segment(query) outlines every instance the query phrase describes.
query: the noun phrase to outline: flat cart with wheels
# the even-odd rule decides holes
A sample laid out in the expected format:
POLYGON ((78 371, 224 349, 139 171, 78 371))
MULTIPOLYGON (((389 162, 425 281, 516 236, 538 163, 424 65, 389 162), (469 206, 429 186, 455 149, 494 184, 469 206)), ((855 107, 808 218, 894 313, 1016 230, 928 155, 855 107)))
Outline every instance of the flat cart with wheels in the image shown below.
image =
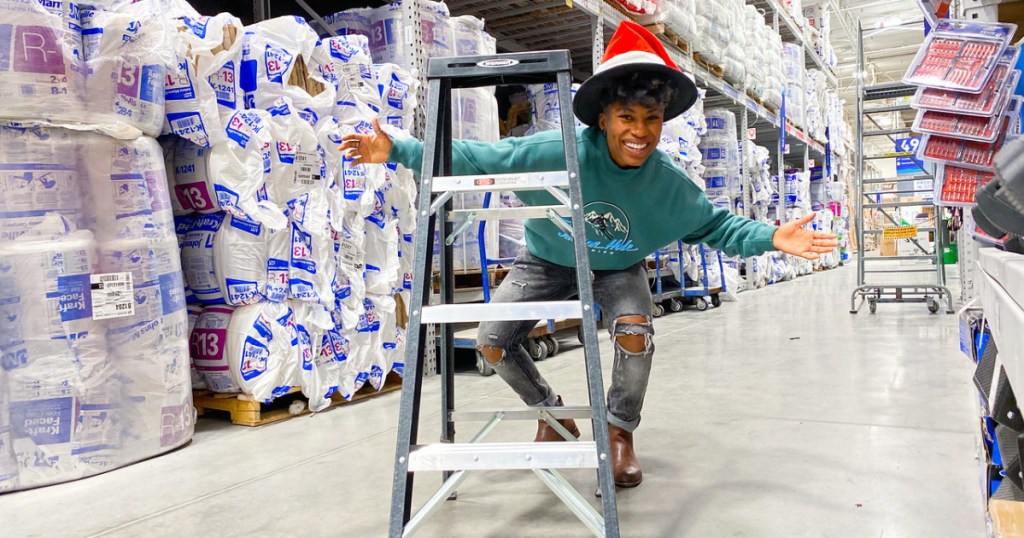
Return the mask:
MULTIPOLYGON (((727 291, 722 255, 720 251, 716 251, 720 282, 716 288, 711 286, 708 277, 707 251, 705 245, 699 244, 699 249, 702 268, 701 275, 701 281, 692 286, 681 286, 676 282, 670 284, 665 282, 661 262, 662 252, 668 249, 659 249, 654 252, 655 266, 652 288, 652 297, 653 301, 652 312, 653 317, 659 317, 665 313, 664 303, 668 303, 669 311, 678 312, 682 310, 685 303, 692 301, 698 311, 705 311, 711 306, 718 307, 722 304, 720 294, 727 291)), ((678 257, 681 266, 683 262, 683 252, 685 247, 682 241, 677 241, 674 249, 678 257)), ((686 281, 684 272, 681 276, 686 281)))

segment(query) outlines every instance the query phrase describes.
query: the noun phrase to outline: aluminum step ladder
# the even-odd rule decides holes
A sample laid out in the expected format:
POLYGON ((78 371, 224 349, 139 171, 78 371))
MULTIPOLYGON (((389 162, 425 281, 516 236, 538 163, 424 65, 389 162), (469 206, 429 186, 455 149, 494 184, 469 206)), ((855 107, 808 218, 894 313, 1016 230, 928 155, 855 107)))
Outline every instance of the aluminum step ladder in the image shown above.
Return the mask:
MULTIPOLYGON (((855 198, 855 224, 858 242, 857 286, 851 295, 851 314, 857 314, 862 304, 867 301, 871 314, 875 313, 879 303, 925 303, 931 313, 938 313, 944 301, 947 313, 954 313, 952 295, 947 287, 942 252, 941 208, 920 200, 903 200, 904 195, 919 198, 934 191, 936 177, 911 151, 865 155, 866 138, 884 137, 891 141, 896 151, 897 136, 910 137, 913 133, 912 128, 896 126, 883 127, 877 118, 879 114, 894 115, 913 110, 909 104, 894 101, 913 96, 918 87, 897 82, 871 85, 865 85, 862 77, 857 77, 857 146, 855 198), (866 256, 865 236, 878 236, 879 242, 886 236, 886 228, 907 230, 914 235, 908 238, 914 249, 912 253, 889 256, 866 256), (893 160, 899 157, 909 158, 920 170, 918 174, 884 178, 865 178, 866 161, 893 160), (904 228, 899 213, 900 207, 933 206, 933 225, 925 228, 904 228), (875 211, 884 221, 881 228, 866 229, 865 211, 875 211), (916 235, 923 232, 932 233, 934 241, 923 241, 916 235), (932 275, 934 279, 915 279, 911 274, 932 275), (883 195, 896 196, 894 201, 881 201, 883 195), (892 99, 895 104, 871 105, 892 99), (885 188, 887 184, 895 185, 895 189, 885 188), (882 277, 885 281, 871 281, 882 277)), ((858 64, 860 73, 864 73, 863 30, 858 23, 858 64)))
POLYGON ((548 218, 574 238, 586 238, 571 91, 571 63, 568 50, 551 51, 430 59, 427 67, 428 107, 415 236, 413 284, 394 473, 389 537, 398 538, 412 535, 445 500, 452 498, 469 471, 521 469, 533 471, 596 536, 618 538, 619 529, 610 453, 587 240, 574 241, 579 299, 573 301, 475 304, 454 304, 454 280, 450 244, 440 250, 440 303, 429 305, 434 229, 443 230, 442 240, 462 231, 475 219, 548 218), (581 318, 590 406, 501 410, 455 411, 454 380, 453 324, 484 321, 546 319, 581 318), (566 165, 565 171, 477 176, 452 176, 452 89, 514 84, 538 84, 557 83, 566 165), (440 348, 442 427, 440 444, 419 444, 419 423, 427 324, 441 324, 440 348), (545 190, 560 204, 516 209, 511 215, 501 209, 451 210, 450 200, 454 194, 499 190, 545 190), (501 420, 545 420, 568 440, 560 443, 482 443, 483 439, 501 420), (559 469, 597 468, 602 511, 598 510, 559 473, 559 469), (416 514, 412 514, 414 475, 420 472, 443 472, 444 483, 416 514), (591 419, 595 441, 577 441, 556 420, 568 418, 591 419), (484 426, 466 442, 455 443, 455 421, 484 421, 484 426))

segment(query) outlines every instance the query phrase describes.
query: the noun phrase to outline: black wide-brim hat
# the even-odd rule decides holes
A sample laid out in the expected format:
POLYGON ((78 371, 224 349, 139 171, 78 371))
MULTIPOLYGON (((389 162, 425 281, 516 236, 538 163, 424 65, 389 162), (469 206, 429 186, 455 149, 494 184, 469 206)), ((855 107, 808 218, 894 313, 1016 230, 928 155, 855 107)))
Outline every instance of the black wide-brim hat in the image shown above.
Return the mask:
POLYGON ((641 25, 627 20, 620 24, 607 45, 604 57, 592 76, 581 85, 574 96, 573 105, 574 114, 582 122, 593 127, 597 126, 602 109, 600 100, 603 91, 621 77, 638 73, 642 75, 661 78, 675 90, 675 96, 666 106, 664 120, 668 121, 689 109, 697 101, 698 93, 695 83, 673 62, 660 40, 641 25))

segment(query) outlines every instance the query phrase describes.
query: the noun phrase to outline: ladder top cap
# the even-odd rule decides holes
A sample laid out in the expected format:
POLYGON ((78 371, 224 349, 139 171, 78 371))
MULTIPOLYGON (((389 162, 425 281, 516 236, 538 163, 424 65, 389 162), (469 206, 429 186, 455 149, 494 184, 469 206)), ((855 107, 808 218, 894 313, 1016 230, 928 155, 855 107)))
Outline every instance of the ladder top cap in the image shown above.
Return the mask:
POLYGON ((446 79, 451 80, 453 88, 463 88, 514 84, 555 82, 557 72, 571 73, 571 59, 568 50, 552 50, 486 55, 443 57, 428 59, 427 79, 446 79))

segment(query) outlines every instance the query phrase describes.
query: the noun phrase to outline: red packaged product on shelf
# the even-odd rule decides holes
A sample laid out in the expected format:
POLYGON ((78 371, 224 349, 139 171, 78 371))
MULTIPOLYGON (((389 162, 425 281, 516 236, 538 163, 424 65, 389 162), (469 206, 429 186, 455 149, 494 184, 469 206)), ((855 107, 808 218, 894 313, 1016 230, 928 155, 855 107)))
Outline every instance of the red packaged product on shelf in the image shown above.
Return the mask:
POLYGON ((975 202, 975 194, 978 188, 989 182, 996 175, 992 172, 974 170, 947 164, 941 167, 938 173, 940 180, 936 195, 936 200, 940 205, 949 206, 973 206, 975 202))
POLYGON ((970 22, 955 20, 944 20, 939 22, 926 39, 903 79, 904 83, 975 93, 980 92, 988 81, 1017 29, 1016 24, 970 22))
MULTIPOLYGON (((915 132, 939 134, 945 136, 952 136, 982 142, 994 142, 999 135, 999 128, 1004 116, 998 116, 988 117, 965 115, 949 112, 929 110, 919 110, 913 126, 915 132)), ((1012 100, 1004 115, 1010 116, 1018 111, 1018 104, 1017 100, 1012 100)))
POLYGON ((951 163, 955 166, 978 170, 989 171, 993 170, 993 161, 995 153, 1001 148, 1010 119, 1004 116, 1000 124, 998 138, 993 142, 981 142, 930 134, 925 134, 921 141, 918 158, 951 163))
POLYGON ((1003 112, 1021 76, 1020 72, 1012 68, 1020 51, 1019 47, 1010 47, 989 80, 979 93, 968 93, 938 88, 920 87, 912 100, 913 108, 953 112, 964 115, 981 116, 998 116, 1003 112))

